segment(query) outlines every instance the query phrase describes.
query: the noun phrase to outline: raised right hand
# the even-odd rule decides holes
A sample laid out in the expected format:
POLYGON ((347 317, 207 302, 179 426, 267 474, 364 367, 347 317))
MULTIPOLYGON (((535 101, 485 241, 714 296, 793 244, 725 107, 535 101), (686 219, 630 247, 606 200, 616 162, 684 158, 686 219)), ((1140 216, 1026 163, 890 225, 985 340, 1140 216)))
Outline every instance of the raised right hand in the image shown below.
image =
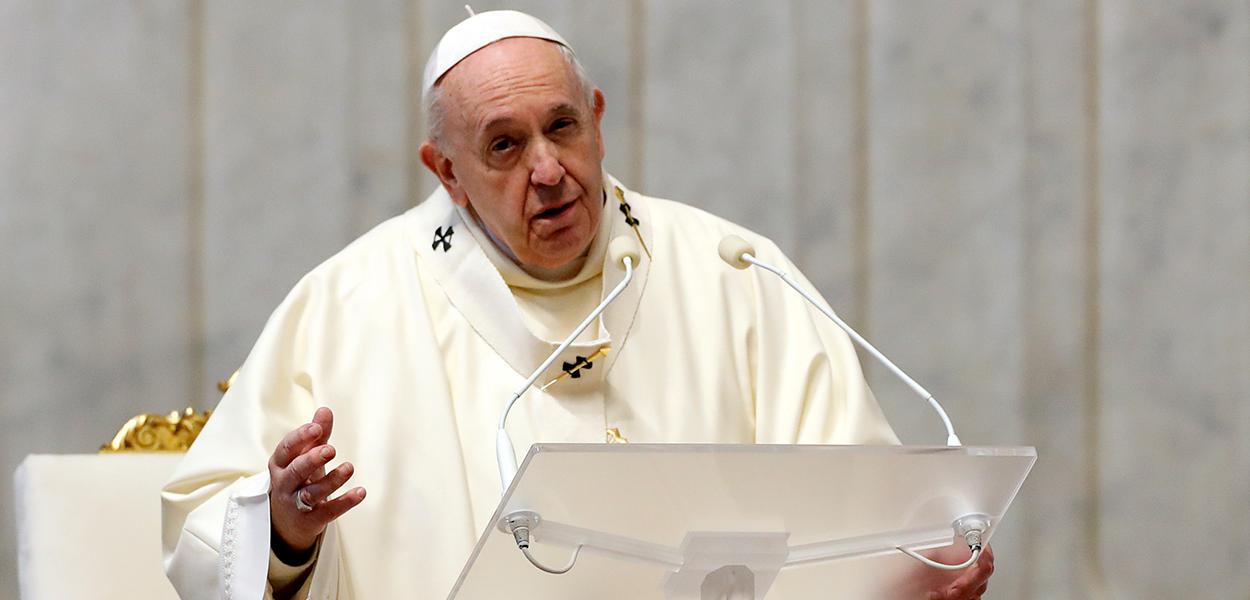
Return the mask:
POLYGON ((312 421, 288 433, 277 446, 269 462, 270 488, 271 546, 280 559, 289 564, 299 564, 303 562, 328 524, 361 502, 365 496, 365 488, 357 487, 333 499, 327 499, 350 478, 355 468, 346 461, 327 474, 324 467, 335 455, 335 449, 328 444, 333 425, 333 414, 329 408, 321 407, 316 412, 312 421), (310 510, 301 510, 296 500, 298 494, 310 510))

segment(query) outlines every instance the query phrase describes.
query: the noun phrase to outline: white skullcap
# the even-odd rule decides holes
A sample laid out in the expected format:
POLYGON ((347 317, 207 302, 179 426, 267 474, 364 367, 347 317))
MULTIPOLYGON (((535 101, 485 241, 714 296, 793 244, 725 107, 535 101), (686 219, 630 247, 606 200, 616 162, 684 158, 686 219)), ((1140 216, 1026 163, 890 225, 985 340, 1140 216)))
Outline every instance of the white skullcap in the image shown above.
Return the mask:
POLYGON ((533 16, 514 10, 497 10, 474 14, 447 31, 434 49, 424 69, 422 95, 427 97, 439 79, 449 70, 472 53, 494 42, 510 37, 530 37, 548 40, 568 48, 568 43, 550 26, 533 16))

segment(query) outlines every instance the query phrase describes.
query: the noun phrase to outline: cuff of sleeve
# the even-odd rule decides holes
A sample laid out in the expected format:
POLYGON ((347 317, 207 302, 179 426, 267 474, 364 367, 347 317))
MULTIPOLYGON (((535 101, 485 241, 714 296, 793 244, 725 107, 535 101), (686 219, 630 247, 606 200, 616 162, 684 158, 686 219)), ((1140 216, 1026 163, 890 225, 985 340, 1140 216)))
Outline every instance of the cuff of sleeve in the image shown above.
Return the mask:
POLYGON ((268 581, 274 590, 283 590, 300 581, 314 565, 320 552, 321 539, 319 538, 313 551, 305 562, 299 565, 288 565, 277 556, 271 548, 269 555, 268 570, 268 581))

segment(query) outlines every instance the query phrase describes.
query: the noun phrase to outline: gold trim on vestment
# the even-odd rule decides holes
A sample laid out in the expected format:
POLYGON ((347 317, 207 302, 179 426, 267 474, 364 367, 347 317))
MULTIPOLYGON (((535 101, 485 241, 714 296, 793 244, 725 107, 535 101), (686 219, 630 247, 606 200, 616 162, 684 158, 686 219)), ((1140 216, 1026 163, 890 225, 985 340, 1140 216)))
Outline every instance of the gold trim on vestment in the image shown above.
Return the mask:
POLYGON ((568 370, 562 372, 557 376, 539 388, 542 392, 559 381, 576 373, 587 367, 591 366, 594 360, 607 355, 610 351, 610 346, 602 346, 589 356, 579 361, 568 370))
POLYGON ((611 444, 628 444, 629 440, 623 436, 619 429, 614 427, 606 429, 606 443, 611 444))
POLYGON ((622 188, 618 186, 614 186, 614 195, 618 198, 622 211, 625 215, 627 224, 632 228, 636 235, 638 240, 649 260, 652 260, 652 255, 639 229, 637 220, 632 215, 632 207, 626 200, 622 188))

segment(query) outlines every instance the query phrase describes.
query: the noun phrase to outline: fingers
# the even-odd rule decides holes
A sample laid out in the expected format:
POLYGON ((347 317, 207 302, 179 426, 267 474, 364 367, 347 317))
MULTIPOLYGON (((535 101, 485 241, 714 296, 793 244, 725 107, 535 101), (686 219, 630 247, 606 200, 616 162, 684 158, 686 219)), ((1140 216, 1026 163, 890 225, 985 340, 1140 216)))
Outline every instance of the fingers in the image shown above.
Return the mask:
POLYGON ((306 486, 301 491, 306 504, 315 505, 324 500, 346 483, 355 470, 351 463, 343 463, 316 482, 306 486))
POLYGON ((975 564, 963 572, 956 581, 947 588, 941 598, 962 599, 979 598, 984 592, 988 584, 988 580, 994 569, 992 551, 987 547, 975 564))
POLYGON ((974 566, 970 571, 969 575, 979 582, 983 583, 987 581, 994 571, 994 557, 992 547, 987 545, 983 550, 983 552, 974 566))
POLYGON ((312 475, 304 480, 300 485, 307 486, 313 484, 320 480, 325 476, 325 472, 324 468, 318 470, 312 475))
POLYGON ((322 432, 318 439, 318 443, 323 444, 328 443, 333 427, 333 412, 327 407, 320 407, 315 412, 311 423, 321 427, 322 432))
POLYGON ((327 407, 320 407, 314 414, 312 421, 288 433, 279 443, 272 456, 274 466, 280 469, 286 467, 297 457, 303 453, 311 446, 327 443, 332 432, 333 424, 333 412, 327 407))
POLYGON ((286 489, 293 489, 304 482, 320 475, 320 471, 335 455, 335 449, 328 445, 322 445, 311 449, 297 457, 283 472, 283 484, 286 489))
POLYGON ((271 458, 274 467, 278 469, 285 469, 288 465, 312 446, 323 435, 322 425, 315 423, 308 423, 290 432, 280 441, 271 458))
POLYGON ((324 523, 328 523, 338 518, 349 510, 360 504, 364 499, 366 495, 365 489, 361 487, 357 487, 345 493, 338 497, 320 504, 317 509, 313 514, 321 518, 324 523))
MULTIPOLYGON (((290 432, 280 441, 271 457, 271 464, 276 469, 285 469, 298 457, 303 454, 310 448, 328 442, 333 429, 333 412, 327 407, 320 407, 315 412, 311 422, 301 426, 290 432)), ((313 480, 320 478, 314 474, 313 480)))

